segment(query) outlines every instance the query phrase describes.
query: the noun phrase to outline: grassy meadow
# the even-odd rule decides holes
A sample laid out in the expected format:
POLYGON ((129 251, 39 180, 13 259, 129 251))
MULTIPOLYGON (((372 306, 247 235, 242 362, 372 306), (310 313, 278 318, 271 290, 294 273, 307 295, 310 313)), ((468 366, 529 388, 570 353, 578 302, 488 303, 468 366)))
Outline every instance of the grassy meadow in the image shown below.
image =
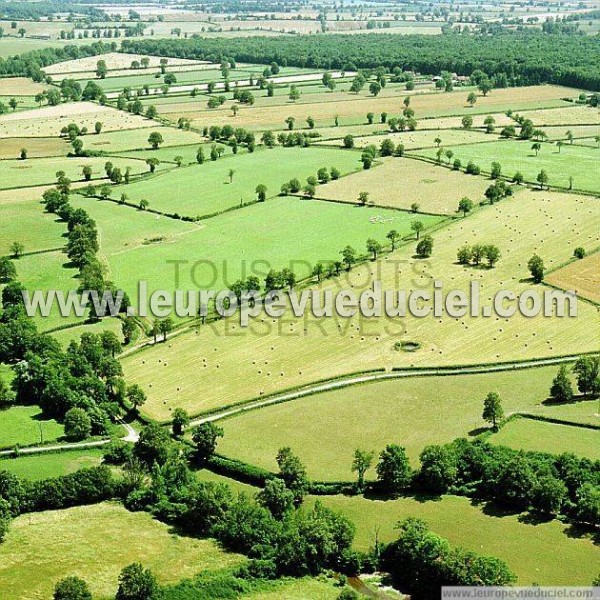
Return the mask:
MULTIPOLYGON (((473 437, 490 427, 482 418, 483 400, 487 392, 496 391, 501 396, 505 413, 543 411, 541 402, 546 399, 557 367, 544 367, 507 372, 470 375, 414 377, 367 383, 329 391, 252 411, 221 421, 226 434, 219 444, 219 453, 277 471, 275 458, 279 448, 288 445, 298 454, 306 466, 310 477, 319 480, 354 480, 351 468, 353 453, 356 448, 380 452, 389 442, 404 446, 413 466, 418 466, 420 453, 426 445, 445 443, 459 437, 473 437), (310 422, 302 417, 311 414, 310 422)), ((375 478, 375 471, 371 468, 366 477, 375 478)))
POLYGON ((235 155, 228 153, 217 162, 209 159, 210 149, 205 149, 206 163, 178 169, 165 177, 157 177, 129 185, 124 190, 132 201, 147 199, 151 207, 158 210, 193 217, 210 214, 256 200, 256 187, 260 184, 266 185, 269 198, 279 194, 281 185, 296 176, 304 186, 307 176, 315 176, 318 169, 336 167, 344 174, 361 168, 358 153, 332 149, 317 148, 311 149, 277 147, 273 149, 235 155), (229 176, 229 170, 234 171, 232 180, 229 176), (172 193, 176 188, 177 194, 172 193))
MULTIPOLYGON (((38 480, 66 475, 81 469, 100 465, 103 457, 103 450, 95 448, 80 449, 60 452, 51 452, 29 455, 24 455, 14 458, 1 458, 0 463, 0 470, 6 470, 22 478, 32 480, 38 480)), ((0 555, 4 547, 0 546, 0 555)), ((0 583, 0 591, 3 588, 0 583)), ((0 574, 0 581, 3 579, 0 574)))
POLYGON ((55 441, 63 436, 64 432, 63 426, 53 419, 44 419, 38 406, 15 406, 0 411, 0 448, 12 448, 17 444, 21 446, 33 445, 42 442, 55 441))
POLYGON ((21 600, 48 597, 52 592, 55 582, 69 575, 76 575, 86 580, 94 597, 100 599, 112 597, 117 589, 119 571, 131 562, 140 562, 154 573, 162 584, 174 582, 203 570, 235 566, 244 561, 242 556, 222 552, 212 540, 183 537, 174 533, 168 525, 158 522, 145 512, 129 512, 118 503, 103 503, 94 505, 22 515, 14 520, 5 541, 0 545, 0 595, 7 600, 21 600))

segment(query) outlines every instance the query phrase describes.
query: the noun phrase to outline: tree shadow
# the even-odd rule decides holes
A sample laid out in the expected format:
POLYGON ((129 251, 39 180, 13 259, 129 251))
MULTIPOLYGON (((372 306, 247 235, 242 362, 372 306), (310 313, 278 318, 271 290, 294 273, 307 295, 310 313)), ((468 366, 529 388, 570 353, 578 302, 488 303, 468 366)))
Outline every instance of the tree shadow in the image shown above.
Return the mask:
POLYGON ((470 502, 472 506, 480 508, 483 514, 487 516, 495 517, 497 518, 512 517, 519 515, 523 512, 522 508, 512 506, 502 505, 489 500, 475 498, 471 498, 470 502))
POLYGON ((574 539, 587 539, 591 541, 595 546, 600 546, 600 531, 597 530, 590 527, 586 527, 578 524, 572 523, 564 530, 564 534, 568 537, 574 539))
POLYGON ((539 513, 539 512, 530 511, 520 515, 517 519, 519 523, 536 526, 537 525, 548 523, 554 520, 555 516, 548 514, 539 513))
POLYGON ((468 432, 468 435, 472 437, 478 436, 482 434, 490 431, 493 432, 497 432, 492 428, 483 426, 483 427, 474 428, 468 432))

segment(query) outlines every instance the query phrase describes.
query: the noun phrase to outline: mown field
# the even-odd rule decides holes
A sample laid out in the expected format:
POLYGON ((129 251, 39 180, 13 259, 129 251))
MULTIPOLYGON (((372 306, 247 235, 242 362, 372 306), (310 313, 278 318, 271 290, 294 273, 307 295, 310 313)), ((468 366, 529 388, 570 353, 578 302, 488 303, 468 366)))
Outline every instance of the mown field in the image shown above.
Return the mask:
POLYGON ((379 148, 383 140, 390 139, 396 147, 400 143, 404 145, 406 150, 422 148, 437 148, 438 144, 437 139, 441 139, 441 145, 445 146, 450 145, 484 143, 496 140, 497 136, 490 135, 477 130, 449 130, 442 132, 430 130, 398 133, 390 133, 385 135, 369 136, 358 138, 354 140, 357 147, 363 148, 372 144, 379 148))
POLYGON ((438 214, 455 215, 461 197, 469 197, 476 206, 484 197, 484 193, 490 183, 479 177, 470 177, 458 172, 408 157, 398 158, 383 158, 379 167, 361 171, 318 188, 316 195, 320 198, 355 203, 362 191, 369 191, 369 202, 377 205, 408 210, 415 202, 419 207, 419 211, 438 214))
MULTIPOLYGON (((0 470, 5 470, 25 479, 38 480, 66 475, 80 469, 99 465, 102 460, 103 454, 101 449, 87 448, 87 449, 58 452, 51 452, 34 455, 23 455, 16 458, 1 458, 0 463, 0 470)), ((3 550, 0 546, 0 555, 3 550)), ((0 574, 0 581, 3 579, 0 574)), ((0 583, 0 590, 3 588, 0 583)))
POLYGON ((501 428, 499 432, 490 437, 490 442, 519 449, 555 453, 569 452, 595 460, 600 460, 600 431, 598 430, 538 421, 530 419, 520 418, 511 421, 501 428))
MULTIPOLYGON (((302 398, 253 411, 221 421, 226 434, 219 444, 220 453, 275 471, 277 467, 275 457, 280 447, 290 446, 307 466, 309 477, 320 480, 354 480, 351 468, 353 453, 356 448, 380 452, 388 443, 395 443, 405 447, 412 464, 417 467, 420 453, 426 445, 450 442, 457 437, 473 437, 490 427, 482 418, 483 400, 488 392, 495 391, 500 394, 505 412, 544 410, 540 403, 546 399, 558 367, 545 367, 509 372, 470 375, 414 377, 357 385, 302 398)), ((366 477, 376 478, 375 470, 371 468, 366 477)))
POLYGON ((56 440, 64 435, 64 427, 53 419, 44 419, 38 406, 14 406, 0 411, 0 448, 10 448, 18 444, 22 446, 37 444, 56 440))
POLYGON ((344 174, 361 168, 358 153, 326 148, 286 148, 278 147, 271 150, 264 150, 232 156, 230 150, 227 156, 215 161, 210 161, 210 151, 205 149, 206 163, 176 170, 165 177, 158 177, 130 185, 123 189, 133 202, 147 198, 152 208, 165 212, 195 217, 214 213, 256 200, 256 187, 260 184, 266 185, 268 198, 278 195, 282 184, 295 177, 305 185, 307 176, 316 176, 317 169, 336 167, 344 174), (234 171, 232 181, 229 177, 230 169, 234 171))
MULTIPOLYGON (((77 124, 80 128, 87 127, 90 136, 94 130, 95 123, 99 121, 103 124, 103 131, 121 131, 127 129, 138 129, 156 126, 156 122, 139 115, 135 115, 106 106, 101 106, 91 102, 75 102, 54 106, 46 106, 28 111, 20 111, 8 113, 0 116, 0 137, 5 138, 23 138, 26 146, 26 138, 35 137, 60 137, 61 129, 72 123, 77 124)), ((85 143, 86 136, 82 139, 85 143)))
MULTIPOLYGON (((375 367, 407 367, 413 365, 457 364, 517 360, 597 350, 598 326, 595 306, 579 302, 577 317, 563 319, 527 318, 516 315, 511 318, 418 318, 410 316, 400 319, 320 319, 291 320, 285 324, 286 337, 279 334, 281 325, 266 319, 252 328, 230 331, 229 321, 183 334, 172 347, 158 346, 123 360, 126 377, 140 383, 150 395, 144 411, 155 419, 167 420, 172 407, 181 406, 194 414, 209 409, 320 379, 375 367), (418 341, 422 347, 416 352, 406 353, 393 350, 397 340, 418 341), (197 393, 199 385, 206 391, 200 398, 197 393)), ((432 278, 442 279, 445 289, 468 289, 472 281, 479 281, 481 304, 489 303, 493 293, 508 287, 517 294, 530 288, 527 262, 535 251, 542 256, 547 268, 564 263, 578 245, 594 247, 600 243, 596 222, 600 209, 594 198, 549 192, 522 191, 514 197, 477 212, 467 219, 459 219, 434 234, 434 253, 426 263, 413 258, 414 244, 401 248, 395 255, 357 268, 347 278, 325 284, 324 289, 354 285, 357 292, 369 286, 375 278, 381 280, 383 289, 432 287, 432 278), (503 256, 494 269, 477 269, 456 264, 456 252, 462 245, 485 242, 496 243, 503 256)))
POLYGON ((549 274, 547 281, 551 284, 563 289, 575 290, 579 296, 589 299, 595 302, 600 302, 600 253, 596 252, 587 256, 581 260, 577 260, 549 274))
MULTIPOLYGON (((335 102, 321 102, 317 97, 314 105, 288 103, 278 106, 241 107, 234 121, 244 127, 258 129, 279 129, 285 126, 285 119, 292 115, 300 125, 310 114, 314 117, 317 127, 331 126, 337 114, 340 125, 352 125, 365 123, 367 113, 372 112, 378 115, 382 112, 386 112, 391 116, 401 114, 404 107, 403 100, 407 91, 399 90, 396 96, 381 95, 377 97, 355 96, 349 94, 346 99, 335 102)), ((414 109, 417 120, 427 117, 474 114, 485 114, 510 110, 520 110, 568 105, 560 99, 565 96, 572 97, 578 95, 576 90, 554 86, 534 86, 515 89, 497 89, 486 97, 480 96, 472 109, 466 104, 467 90, 463 89, 448 93, 412 93, 410 106, 414 109)), ((186 112, 185 117, 193 120, 194 126, 221 125, 233 122, 230 102, 227 102, 217 109, 204 109, 193 112, 186 112)), ((176 112, 163 112, 163 116, 176 121, 180 114, 176 112)))
POLYGON ((112 597, 117 589, 119 571, 131 562, 139 562, 152 570, 162 584, 178 581, 204 570, 238 565, 243 561, 243 556, 222 552, 212 540, 178 536, 165 524, 156 521, 146 512, 129 512, 119 504, 102 503, 95 505, 23 515, 14 520, 9 533, 0 547, 0 595, 7 600, 30 600, 50 596, 56 581, 69 575, 76 575, 86 580, 95 599, 112 597))
POLYGON ((374 501, 359 497, 334 496, 321 498, 325 505, 340 510, 350 518, 357 526, 356 546, 362 549, 372 547, 376 533, 380 541, 390 541, 398 537, 394 527, 398 521, 409 516, 422 518, 427 522, 431 530, 455 544, 482 554, 494 556, 503 559, 518 577, 517 585, 588 585, 597 575, 597 547, 590 537, 559 521, 539 522, 529 520, 527 515, 506 513, 492 505, 479 505, 465 497, 445 496, 438 500, 429 500, 408 498, 386 501, 374 501))
MULTIPOLYGON (((543 169, 547 171, 549 178, 548 185, 569 188, 570 184, 569 176, 573 178, 573 188, 593 192, 600 192, 600 180, 597 175, 597 166, 600 155, 599 149, 566 144, 559 150, 554 144, 542 143, 537 157, 532 145, 536 142, 506 140, 491 144, 477 144, 456 146, 451 144, 444 145, 445 150, 450 149, 454 152, 454 158, 459 158, 464 166, 471 160, 484 171, 489 172, 493 161, 500 162, 504 176, 512 177, 519 170, 524 176, 526 181, 535 184, 538 173, 543 169)), ((436 157, 436 150, 429 149, 416 152, 433 159, 436 157)))

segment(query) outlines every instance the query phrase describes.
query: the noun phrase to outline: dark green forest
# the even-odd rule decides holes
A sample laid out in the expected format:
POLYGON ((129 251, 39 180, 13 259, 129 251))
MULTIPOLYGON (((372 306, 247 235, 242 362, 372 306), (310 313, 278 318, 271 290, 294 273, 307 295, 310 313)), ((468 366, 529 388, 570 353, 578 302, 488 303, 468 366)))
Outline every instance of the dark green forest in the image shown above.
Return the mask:
POLYGON ((504 73, 511 85, 553 83, 600 91, 600 37, 554 34, 538 32, 504 32, 493 35, 448 35, 440 36, 381 34, 284 36, 272 38, 258 37, 227 39, 193 37, 187 40, 124 40, 123 47, 124 51, 218 61, 229 56, 240 62, 276 63, 283 65, 324 69, 348 69, 385 67, 391 69, 398 67, 426 74, 437 74, 443 70, 469 76, 477 68, 492 76, 504 73))

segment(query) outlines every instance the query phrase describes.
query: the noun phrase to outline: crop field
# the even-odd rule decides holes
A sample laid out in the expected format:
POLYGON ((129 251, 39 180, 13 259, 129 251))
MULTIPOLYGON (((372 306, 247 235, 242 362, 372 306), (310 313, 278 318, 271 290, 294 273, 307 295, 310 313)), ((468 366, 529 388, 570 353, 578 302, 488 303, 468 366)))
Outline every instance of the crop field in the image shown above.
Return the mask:
POLYGON ((29 111, 21 111, 0 115, 0 137, 19 137, 23 138, 38 137, 59 137, 62 128, 72 123, 76 123, 80 127, 87 127, 89 132, 93 132, 95 123, 99 120, 103 125, 103 131, 121 131, 127 129, 136 129, 156 126, 156 122, 138 115, 131 114, 106 106, 102 106, 89 102, 80 102, 51 106, 47 106, 29 111))
POLYGON ((441 144, 445 145, 454 145, 484 143, 493 141, 498 139, 497 136, 488 134, 475 130, 463 130, 447 130, 442 132, 433 130, 429 130, 397 133, 389 133, 382 135, 370 136, 355 138, 354 142, 356 147, 363 148, 372 144, 379 148, 383 140, 390 139, 396 147, 400 142, 404 145, 406 150, 425 148, 438 148, 438 142, 434 141, 438 138, 442 140, 441 144))
MULTIPOLYGON (((64 432, 63 426, 52 419, 43 419, 40 409, 36 406, 16 406, 0 411, 0 448, 10 448, 18 444, 22 446, 32 445, 36 443, 54 441, 61 437, 64 432)), ((0 463, 1 470, 3 463, 0 463)))
POLYGON ((596 108, 574 105, 559 108, 533 111, 524 111, 519 113, 526 118, 532 120, 535 126, 557 126, 580 125, 593 125, 600 126, 600 111, 596 108))
MULTIPOLYGON (((32 480, 38 480, 70 474, 82 468, 87 468, 99 465, 102 460, 103 454, 101 449, 88 448, 87 449, 58 452, 50 452, 37 455, 23 455, 16 458, 1 458, 0 463, 0 470, 5 470, 25 479, 32 480)), ((0 569, 0 582, 3 580, 0 569)), ((2 547, 0 547, 0 556, 2 553, 2 547)), ((2 584, 0 583, 0 590, 2 590, 2 584)))
MULTIPOLYGON (((166 219, 110 203, 84 200, 77 204, 85 207, 97 222, 102 240, 101 252, 108 265, 110 277, 131 294, 136 290, 136 282, 141 279, 147 281, 149 290, 160 289, 167 283, 175 289, 216 288, 233 282, 250 269, 278 269, 290 265, 300 278, 309 276, 313 265, 320 260, 337 260, 340 250, 347 244, 363 249, 367 238, 374 237, 383 243, 387 232, 392 226, 405 236, 410 234, 411 217, 408 213, 369 208, 361 208, 289 197, 272 199, 243 209, 247 223, 252 223, 241 240, 238 232, 239 218, 236 210, 205 221, 200 225, 166 219), (189 267, 182 266, 177 284, 174 267, 174 260, 189 260, 189 267), (296 229, 297 222, 303 222, 310 233, 306 235, 296 229), (216 266, 218 275, 215 281, 213 267, 208 265, 216 266)), ((426 215, 422 220, 427 227, 439 222, 439 218, 426 215)))
MULTIPOLYGON (((241 107, 235 119, 241 126, 257 129, 280 128, 284 126, 285 119, 291 115, 298 123, 303 122, 312 112, 317 127, 331 124, 337 114, 341 125, 348 125, 364 123, 368 112, 380 113, 387 112, 391 115, 399 115, 404 107, 402 102, 407 93, 403 91, 399 91, 397 97, 359 97, 328 103, 320 103, 312 108, 309 104, 288 104, 276 107, 241 107)), ((518 110, 548 106, 566 105, 560 98, 566 96, 572 97, 576 95, 576 90, 554 86, 537 86, 528 88, 520 88, 517 96, 513 89, 498 89, 486 97, 480 96, 475 106, 471 108, 466 104, 467 91, 463 90, 447 93, 431 93, 415 94, 411 96, 411 106, 414 110, 417 119, 447 115, 487 114, 511 109, 518 110)), ((218 109, 208 109, 186 114, 187 118, 191 118, 195 126, 214 125, 223 125, 232 122, 230 102, 226 102, 218 109)), ((177 121, 178 114, 165 112, 163 116, 177 121)))
POLYGON ((386 158, 381 160, 381 166, 359 172, 329 183, 317 189, 317 196, 321 198, 356 203, 360 192, 369 190, 369 202, 379 205, 410 210, 412 203, 418 203, 420 211, 441 214, 456 214, 459 200, 465 196, 469 197, 476 206, 483 197, 489 183, 482 178, 473 177, 426 162, 405 157, 406 158, 386 158))
POLYGON ((228 154, 226 159, 209 161, 209 152, 205 152, 206 163, 179 169, 170 173, 168 177, 156 177, 127 186, 127 194, 134 202, 144 198, 150 201, 150 206, 161 211, 194 217, 222 211, 256 199, 255 188, 260 184, 266 185, 268 197, 279 194, 281 185, 296 176, 303 184, 308 176, 315 176, 318 169, 336 167, 344 174, 360 168, 359 153, 320 148, 279 148, 235 155, 228 154), (229 177, 229 170, 234 170, 233 181, 229 177), (173 188, 178 190, 177 196, 173 196, 173 188), (277 168, 269 169, 275 163, 277 168))
POLYGON ((54 137, 47 137, 31 138, 24 140, 18 137, 0 139, 0 159, 20 159, 21 149, 26 148, 28 158, 41 158, 59 156, 66 156, 72 149, 70 145, 66 140, 54 137))
MULTIPOLYGON (((497 317, 420 319, 408 316, 399 322, 393 319, 329 319, 317 322, 306 316, 304 321, 292 319, 285 324, 286 336, 279 335, 281 324, 266 322, 259 327, 232 331, 228 321, 181 335, 172 348, 154 347, 122 360, 127 378, 140 383, 149 394, 149 399, 143 410, 149 416, 161 420, 169 419, 169 410, 179 405, 193 414, 313 381, 375 367, 399 367, 487 362, 575 353, 596 349, 598 326, 595 306, 580 302, 576 319, 529 319, 516 315, 509 320, 497 317), (407 353, 393 350, 397 340, 411 340, 421 343, 419 351, 407 353), (207 391, 200 398, 196 394, 199 384, 207 391)), ((468 289, 471 281, 479 281, 481 302, 489 302, 493 293, 509 284, 517 295, 530 287, 526 262, 535 251, 542 255, 547 268, 566 262, 577 245, 596 247, 600 241, 595 221, 600 209, 595 199, 567 194, 524 191, 512 198, 473 214, 468 220, 460 219, 434 234, 435 251, 426 267, 413 258, 414 244, 400 248, 396 254, 354 269, 348 282, 358 291, 370 286, 376 277, 386 287, 431 285, 431 278, 441 278, 454 289, 468 289), (502 251, 502 259, 494 269, 475 269, 456 264, 456 252, 461 246, 483 240, 493 240, 502 251)), ((344 280, 323 284, 323 289, 344 284, 344 280)))
POLYGON ((559 454, 565 452, 570 452, 594 460, 600 460, 599 430, 545 422, 523 418, 519 418, 510 421, 496 433, 489 438, 491 442, 520 450, 537 451, 559 454))
POLYGON ((221 551, 212 540, 184 537, 173 534, 167 525, 154 520, 149 514, 142 512, 129 512, 118 504, 103 503, 95 505, 30 514, 17 518, 12 524, 10 532, 0 548, 0 595, 8 600, 21 600, 48 597, 56 581, 68 575, 78 575, 87 581, 94 596, 101 599, 115 594, 120 569, 133 562, 140 562, 154 572, 161 584, 174 582, 203 570, 234 566, 243 562, 243 557, 221 551))
POLYGON ((584 125, 566 126, 544 126, 543 130, 547 135, 549 140, 562 140, 566 143, 568 139, 567 133, 570 132, 574 138, 573 143, 593 146, 598 147, 599 145, 595 138, 600 134, 600 125, 584 125))
POLYGON ((343 511, 357 526, 356 546, 365 550, 372 546, 377 532, 380 541, 389 542, 398 536, 394 528, 399 520, 411 516, 424 519, 432 531, 449 540, 451 544, 458 545, 481 554, 495 556, 504 560, 518 577, 517 585, 587 585, 597 575, 597 547, 589 536, 579 535, 569 526, 555 520, 550 522, 532 523, 513 513, 506 513, 489 505, 479 505, 465 497, 445 496, 438 500, 426 500, 407 498, 385 501, 376 501, 358 497, 335 496, 321 498, 324 505, 343 511))
POLYGON ((600 253, 596 252, 580 260, 575 261, 549 274, 547 282, 562 289, 575 290, 579 296, 589 299, 597 303, 600 303, 600 253))
POLYGON ((11 77, 9 78, 2 78, 0 90, 0 95, 13 97, 14 96, 18 96, 25 95, 34 96, 38 93, 42 92, 49 86, 34 82, 31 79, 23 77, 11 77))
MULTIPOLYGON (((82 169, 86 166, 92 167, 92 182, 107 179, 104 168, 107 158, 91 157, 56 158, 52 157, 43 159, 11 160, 0 161, 0 189, 8 189, 20 187, 38 186, 44 184, 53 184, 56 180, 56 173, 62 170, 73 181, 83 181, 82 169)), ((131 174, 134 175, 148 172, 148 166, 141 160, 122 158, 117 162, 113 161, 114 166, 120 168, 124 172, 127 167, 131 167, 131 174)))
MULTIPOLYGON (((537 175, 543 168, 549 174, 549 185, 565 188, 569 188, 569 177, 573 177, 573 188, 593 192, 600 192, 600 180, 597 175, 597 166, 600 155, 600 149, 565 144, 560 151, 553 144, 542 143, 537 157, 532 147, 532 141, 519 141, 507 140, 491 144, 479 144, 455 146, 451 145, 447 149, 454 151, 454 158, 459 158, 464 166, 471 160, 482 168, 485 172, 489 172, 491 163, 495 161, 500 162, 504 175, 511 177, 519 170, 524 176, 526 181, 535 183, 537 175)), ((425 150, 417 152, 431 158, 435 158, 436 150, 425 150)))
MULTIPOLYGON (((104 60, 109 72, 119 70, 130 68, 131 62, 135 60, 140 61, 143 57, 148 58, 150 68, 159 68, 161 57, 146 55, 142 55, 131 53, 122 53, 113 52, 104 54, 60 62, 43 68, 45 74, 52 75, 88 72, 95 75, 98 60, 104 60)), ((168 66, 193 66, 206 63, 202 61, 168 57, 168 66)))
MULTIPOLYGON (((546 410, 540 403, 546 399, 557 367, 545 367, 511 372, 470 375, 415 377, 370 383, 322 393, 256 410, 221 421, 226 434, 219 444, 219 453, 273 470, 277 470, 275 459, 279 448, 288 444, 306 465, 309 477, 319 480, 354 480, 351 470, 353 451, 358 447, 379 453, 389 442, 404 446, 413 465, 418 467, 418 456, 426 445, 450 442, 459 437, 469 437, 482 432, 489 426, 482 418, 483 397, 490 391, 496 391, 502 399, 505 412, 546 410), (310 422, 302 417, 311 414, 310 422)), ((366 477, 375 478, 375 472, 371 468, 366 477)))

